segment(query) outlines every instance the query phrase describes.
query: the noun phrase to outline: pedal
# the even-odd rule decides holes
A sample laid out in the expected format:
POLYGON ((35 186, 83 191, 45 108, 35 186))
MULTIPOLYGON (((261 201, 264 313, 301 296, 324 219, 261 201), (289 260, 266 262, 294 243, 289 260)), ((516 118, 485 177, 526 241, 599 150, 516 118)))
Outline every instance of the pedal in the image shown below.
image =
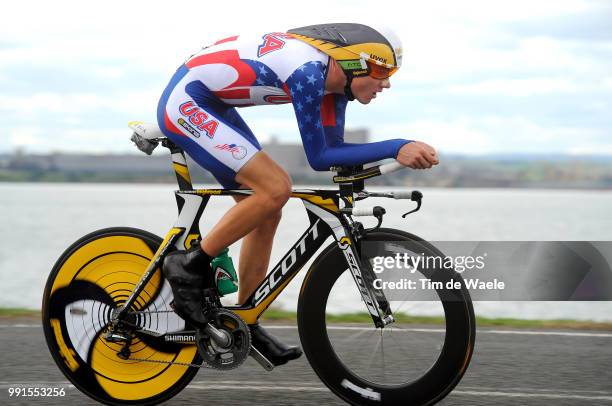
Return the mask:
POLYGON ((255 359, 265 370, 270 371, 274 369, 274 365, 260 352, 254 347, 252 346, 251 345, 250 352, 251 357, 255 359))

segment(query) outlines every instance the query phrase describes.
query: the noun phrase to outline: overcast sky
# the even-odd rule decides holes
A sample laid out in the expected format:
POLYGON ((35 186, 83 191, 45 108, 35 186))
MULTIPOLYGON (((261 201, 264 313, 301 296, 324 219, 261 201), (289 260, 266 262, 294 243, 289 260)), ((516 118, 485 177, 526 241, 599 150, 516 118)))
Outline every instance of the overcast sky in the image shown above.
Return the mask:
MULTIPOLYGON (((154 121, 158 98, 177 67, 201 46, 227 36, 247 32, 263 33, 323 22, 385 23, 396 31, 404 43, 404 66, 392 79, 392 87, 367 106, 350 103, 347 112, 347 128, 368 127, 374 139, 403 138, 426 141, 443 153, 556 153, 612 155, 612 1, 583 0, 475 1, 343 1, 335 0, 296 2, 280 1, 208 1, 146 2, 26 1, 4 3, 0 19, 0 154, 22 147, 29 152, 73 151, 135 152, 126 123, 131 120, 154 121)), ((300 138, 291 106, 248 107, 239 110, 261 142, 274 135, 286 142, 299 142, 300 138)))

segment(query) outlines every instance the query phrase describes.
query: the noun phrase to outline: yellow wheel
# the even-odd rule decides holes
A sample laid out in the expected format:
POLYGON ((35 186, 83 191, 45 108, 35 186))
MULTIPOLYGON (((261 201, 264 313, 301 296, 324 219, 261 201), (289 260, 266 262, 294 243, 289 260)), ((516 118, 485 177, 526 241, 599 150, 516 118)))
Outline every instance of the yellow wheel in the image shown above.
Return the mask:
MULTIPOLYGON (((126 301, 140 279, 161 242, 161 238, 145 231, 131 228, 110 228, 94 232, 82 238, 65 251, 54 266, 48 279, 43 298, 43 326, 47 343, 55 361, 67 378, 81 391, 96 400, 108 404, 154 404, 167 400, 182 390, 194 377, 199 368, 174 364, 123 359, 117 355, 124 344, 108 342, 104 337, 112 312, 126 301)), ((173 298, 170 287, 158 269, 134 303, 132 310, 141 312, 129 320, 147 333, 133 332, 130 346, 131 358, 201 365, 202 361, 194 343, 179 344, 158 339, 155 335, 185 330, 185 322, 173 312, 169 305, 173 298)))

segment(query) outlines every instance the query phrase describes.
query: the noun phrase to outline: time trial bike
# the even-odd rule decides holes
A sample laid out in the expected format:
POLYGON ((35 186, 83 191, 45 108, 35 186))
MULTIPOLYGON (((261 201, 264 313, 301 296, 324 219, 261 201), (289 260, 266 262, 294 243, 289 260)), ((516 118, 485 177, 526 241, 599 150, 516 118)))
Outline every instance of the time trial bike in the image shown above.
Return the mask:
POLYGON ((434 328, 423 328, 401 310, 410 297, 400 301, 387 299, 385 291, 374 287, 373 257, 363 249, 369 242, 378 244, 377 256, 392 256, 409 251, 434 256, 444 255, 434 246, 409 232, 381 227, 385 210, 382 206, 364 207, 360 201, 373 197, 412 200, 420 208, 423 195, 417 191, 370 192, 364 189, 364 179, 391 172, 402 167, 398 163, 384 164, 364 169, 360 167, 337 167, 333 181, 339 185, 337 189, 294 189, 290 197, 303 201, 309 221, 305 231, 269 272, 244 305, 225 307, 211 289, 204 291, 203 310, 210 321, 203 329, 189 325, 174 312, 172 292, 160 269, 167 254, 174 250, 185 250, 200 241, 199 221, 211 197, 249 195, 253 191, 244 189, 194 189, 184 152, 163 135, 156 126, 132 121, 132 139, 141 150, 149 154, 159 143, 170 150, 179 190, 175 192, 179 217, 163 239, 149 232, 135 228, 115 227, 95 231, 79 239, 60 256, 52 269, 43 295, 42 314, 45 338, 53 358, 64 375, 81 391, 95 400, 112 405, 155 404, 169 399, 184 389, 202 367, 225 370, 238 367, 249 355, 269 371, 273 364, 251 344, 248 325, 256 322, 309 260, 317 254, 304 277, 298 299, 297 324, 301 344, 312 369, 331 391, 349 403, 360 405, 426 405, 435 403, 450 393, 465 373, 473 352, 475 336, 475 317, 469 293, 459 273, 451 269, 414 269, 427 278, 442 282, 455 280, 454 289, 436 289, 423 306, 439 309, 440 323, 434 328), (338 309, 352 309, 357 322, 337 322, 338 309), (368 228, 355 219, 360 216, 370 216, 377 220, 377 226, 368 228))

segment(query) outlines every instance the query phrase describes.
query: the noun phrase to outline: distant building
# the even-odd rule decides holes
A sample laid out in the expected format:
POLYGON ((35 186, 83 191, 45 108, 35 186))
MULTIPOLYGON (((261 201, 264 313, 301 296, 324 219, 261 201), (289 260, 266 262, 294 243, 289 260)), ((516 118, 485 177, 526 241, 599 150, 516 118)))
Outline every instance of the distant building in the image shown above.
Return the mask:
POLYGON ((306 156, 302 145, 298 144, 293 144, 279 143, 275 137, 269 143, 262 143, 262 150, 269 154, 274 161, 275 161, 288 172, 290 173, 302 172, 308 165, 306 156))
POLYGON ((350 143, 369 143, 369 131, 366 129, 356 129, 354 130, 349 130, 345 131, 344 141, 350 143))
POLYGON ((137 172, 153 171, 158 172, 171 169, 171 165, 168 157, 160 155, 149 156, 132 154, 112 155, 94 154, 55 153, 47 155, 15 155, 7 165, 8 169, 23 170, 55 171, 68 172, 98 172, 105 173, 139 171, 137 172))

